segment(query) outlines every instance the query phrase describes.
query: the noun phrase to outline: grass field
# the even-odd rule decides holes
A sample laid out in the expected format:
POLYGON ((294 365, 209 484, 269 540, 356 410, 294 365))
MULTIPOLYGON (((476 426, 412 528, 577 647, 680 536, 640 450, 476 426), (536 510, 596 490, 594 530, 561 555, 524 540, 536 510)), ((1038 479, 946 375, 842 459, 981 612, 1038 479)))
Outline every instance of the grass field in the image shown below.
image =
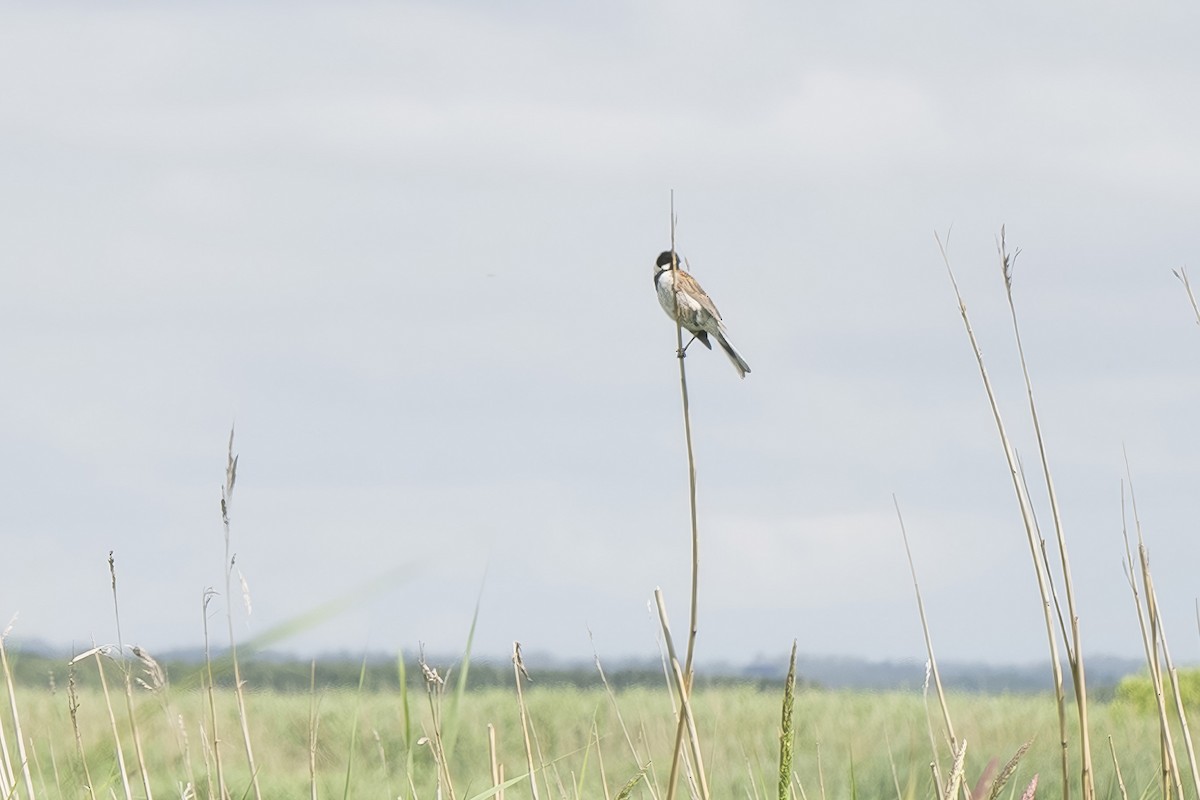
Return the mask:
MULTIPOLYGON (((424 694, 343 689, 304 693, 246 692, 246 709, 263 798, 326 797, 437 797, 437 766, 428 741, 434 734, 429 702, 424 694)), ((536 681, 524 690, 542 797, 613 797, 647 764, 649 769, 630 797, 663 797, 676 720, 667 689, 636 688, 616 692, 536 685, 536 681)), ((830 692, 806 689, 796 694, 795 793, 807 797, 937 797, 929 767, 932 753, 923 697, 914 693, 830 692)), ((87 773, 96 797, 126 796, 118 770, 109 707, 101 690, 81 690, 77 714, 88 771, 80 760, 67 695, 62 688, 17 687, 17 701, 36 797, 89 797, 87 773)), ((693 699, 713 798, 775 796, 782 692, 730 687, 698 690, 693 699)), ((1002 767, 1026 740, 1035 740, 1001 797, 1018 796, 1036 773, 1041 797, 1060 797, 1055 704, 1052 695, 949 695, 957 735, 968 742, 965 783, 972 785, 994 757, 1002 767)), ((199 690, 135 690, 134 713, 154 796, 181 798, 192 783, 198 797, 216 797, 207 696, 199 690)), ((442 733, 455 797, 476 797, 493 787, 488 739, 491 725, 505 779, 526 774, 526 758, 516 693, 511 690, 489 689, 442 697, 442 733)), ((1092 706, 1093 739, 1106 746, 1112 735, 1130 797, 1159 796, 1159 739, 1156 715, 1120 701, 1092 706)), ((217 695, 217 723, 224 780, 232 797, 253 796, 233 694, 227 691, 217 695)), ((120 696, 121 677, 110 663, 112 705, 134 797, 144 796, 127 712, 120 696)), ((1121 797, 1110 758, 1097 758, 1096 790, 1099 797, 1121 797)), ((522 778, 503 792, 509 798, 531 797, 528 781, 522 778)), ((948 758, 948 744, 939 740, 938 749, 948 758)))

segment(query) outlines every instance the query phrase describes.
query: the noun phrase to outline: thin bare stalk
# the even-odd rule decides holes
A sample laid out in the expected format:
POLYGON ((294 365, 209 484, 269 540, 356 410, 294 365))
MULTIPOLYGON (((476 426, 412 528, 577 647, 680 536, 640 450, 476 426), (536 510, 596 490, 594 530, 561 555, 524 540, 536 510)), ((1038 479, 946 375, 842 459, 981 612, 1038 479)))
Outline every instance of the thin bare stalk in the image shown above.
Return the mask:
POLYGON ((664 598, 661 589, 655 589, 655 596, 661 627, 663 632, 676 689, 680 702, 680 716, 684 721, 688 737, 692 759, 695 766, 697 785, 701 800, 708 800, 710 794, 702 756, 702 752, 690 702, 691 686, 679 664, 668 622, 664 598))
POLYGON ((236 556, 231 553, 230 510, 235 483, 238 457, 233 454, 234 428, 231 427, 227 453, 226 481, 222 488, 221 509, 224 534, 225 552, 224 570, 225 574, 225 593, 230 653, 234 676, 234 685, 241 731, 255 798, 262 799, 251 739, 242 680, 239 666, 233 620, 233 597, 231 589, 231 582, 236 556))
MULTIPOLYGON (((935 787, 940 787, 944 784, 939 764, 937 740, 931 715, 929 710, 928 693, 932 672, 932 663, 927 660, 922 692, 922 700, 925 713, 927 733, 929 741, 931 756, 930 767, 935 787)), ((956 751, 951 747, 951 754, 956 751)))
POLYGON ((103 664, 103 648, 97 647, 79 657, 94 656, 96 663, 110 723, 118 766, 123 787, 127 800, 132 800, 133 796, 128 778, 128 773, 121 744, 120 737, 103 664))
MULTIPOLYGON (((18 711, 14 683, 4 643, 12 628, 12 621, 0 634, 0 667, 3 671, 13 723, 13 732, 23 780, 29 800, 34 800, 35 796, 31 773, 18 711)), ((7 747, 5 749, 4 780, 10 785, 5 794, 15 794, 15 774, 8 762, 7 747)), ((4 725, 0 725, 1 731, 4 725)))
MULTIPOLYGON (((493 724, 487 723, 488 753, 491 777, 493 787, 500 787, 503 782, 503 767, 499 760, 495 728, 493 724)), ((502 788, 496 788, 496 800, 503 800, 504 793, 502 788)))
MULTIPOLYGON (((1176 713, 1180 721, 1181 729, 1193 782, 1193 787, 1197 797, 1200 797, 1200 772, 1197 767, 1196 755, 1183 703, 1181 690, 1178 679, 1178 672, 1170 655, 1165 635, 1161 639, 1161 645, 1164 659, 1174 695, 1176 713)), ((1157 609, 1157 601, 1154 605, 1157 609)))
MULTIPOLYGON (((653 765, 649 757, 643 758, 637 748, 626 724, 615 695, 602 666, 600 659, 593 645, 594 662, 609 700, 621 729, 627 745, 636 762, 642 769, 643 773, 653 765)), ((648 779, 646 788, 653 800, 658 800, 657 781, 648 779)))
POLYGON ((512 657, 515 677, 518 703, 527 760, 527 766, 530 784, 532 800, 539 800, 532 746, 530 738, 528 716, 522 689, 522 676, 529 678, 521 657, 519 642, 514 642, 513 653, 512 657))
MULTIPOLYGON (((692 553, 691 562, 691 587, 689 631, 684 664, 682 671, 689 690, 692 680, 695 642, 698 625, 699 532, 698 526, 696 475, 687 383, 681 317, 679 313, 683 306, 676 292, 677 352, 680 375, 682 406, 688 466, 692 553)), ((673 800, 678 777, 679 761, 686 722, 681 708, 677 724, 674 752, 666 800, 673 800)), ((670 215, 670 236, 672 259, 671 271, 676 272, 680 269, 676 252, 676 217, 674 207, 674 194, 672 189, 670 215)), ((677 275, 673 275, 673 286, 679 286, 677 275)))
MULTIPOLYGON (((1060 555, 1063 584, 1066 595, 1071 635, 1066 648, 1071 669, 1080 729, 1081 775, 1081 789, 1084 800, 1091 800, 1095 797, 1088 719, 1085 670, 1081 642, 1081 628, 1076 604, 1064 530, 1054 484, 1049 466, 1045 443, 1037 413, 1032 384, 1023 348, 1012 289, 1012 268, 1020 251, 1015 251, 1010 258, 1006 249, 1004 229, 1002 225, 999 244, 999 251, 1014 335, 1025 382, 1031 418, 1036 438, 1060 555)), ((1058 597, 1054 594, 1056 607, 1058 597)))
POLYGON ((68 706, 78 755, 84 776, 87 791, 91 800, 97 800, 90 773, 78 718, 79 702, 78 694, 76 690, 74 659, 69 667, 68 690, 68 706))
POLYGON ((1115 747, 1112 736, 1107 736, 1116 779, 1122 800, 1128 800, 1128 795, 1121 771, 1115 747))
MULTIPOLYGON (((934 683, 952 753, 957 750, 957 744, 945 694, 940 678, 924 607, 906 530, 896 495, 892 496, 897 515, 913 582, 917 604, 929 661, 930 670, 934 683)), ((933 755, 936 761, 937 755, 936 750, 933 755)))
MULTIPOLYGON (((1158 651, 1157 613, 1152 599, 1147 592, 1144 612, 1141 597, 1138 592, 1125 514, 1125 494, 1122 488, 1122 532, 1126 549, 1127 576, 1134 601, 1159 716, 1161 757, 1161 776, 1163 797, 1171 797, 1171 786, 1175 787, 1176 797, 1182 798, 1182 781, 1178 770, 1163 692, 1163 683, 1158 651)), ((1125 458, 1132 510, 1138 542, 1139 564, 1145 586, 1149 567, 1148 554, 1144 545, 1132 482, 1131 472, 1126 454, 1125 458)))
POLYGON ((210 641, 208 625, 208 607, 216 592, 209 588, 202 594, 202 606, 205 670, 207 681, 207 693, 210 727, 204 740, 206 747, 206 763, 207 753, 211 753, 213 769, 209 772, 210 796, 212 792, 211 780, 215 772, 216 788, 222 800, 229 797, 224 777, 221 756, 218 720, 215 699, 215 683, 210 648, 210 641))
POLYGON ((1039 556, 1038 535, 1033 516, 1032 504, 1022 481, 1015 451, 1007 434, 992 385, 986 369, 981 351, 970 323, 965 303, 960 292, 946 251, 940 238, 935 235, 936 240, 958 301, 960 312, 984 385, 1005 453, 1027 536, 1042 604, 1054 684, 1060 736, 1060 755, 1063 789, 1063 800, 1069 800, 1070 786, 1070 763, 1068 749, 1069 745, 1062 669, 1054 621, 1053 604, 1048 586, 1046 566, 1039 556))
POLYGON ((1198 307, 1197 302, 1192 290, 1186 271, 1186 267, 1182 267, 1178 270, 1173 270, 1173 274, 1180 280, 1184 287, 1196 318, 1198 326, 1200 324, 1200 307, 1198 307))
POLYGON ((456 797, 444 746, 442 705, 445 689, 445 680, 436 670, 427 664, 422 646, 418 660, 426 685, 426 692, 431 714, 432 736, 425 737, 422 741, 428 743, 438 768, 438 793, 440 797, 443 792, 452 800, 456 797))
POLYGON ((139 770, 147 800, 153 800, 149 774, 146 766, 137 719, 134 707, 131 670, 125 654, 120 622, 114 552, 109 550, 108 559, 114 608, 114 613, 118 643, 119 662, 124 682, 124 693, 129 723, 139 770))

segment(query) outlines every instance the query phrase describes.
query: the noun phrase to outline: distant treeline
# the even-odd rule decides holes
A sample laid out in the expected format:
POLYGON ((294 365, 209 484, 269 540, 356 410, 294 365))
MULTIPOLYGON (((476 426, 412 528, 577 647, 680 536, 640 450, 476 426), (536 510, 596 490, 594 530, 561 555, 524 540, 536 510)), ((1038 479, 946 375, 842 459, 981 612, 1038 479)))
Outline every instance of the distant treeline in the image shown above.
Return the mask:
MULTIPOLYGON (((248 689, 293 692, 308 691, 313 682, 318 689, 357 688, 361 678, 364 690, 381 691, 399 688, 402 671, 396 658, 376 653, 366 656, 339 652, 320 656, 313 661, 285 654, 246 650, 239 650, 239 665, 248 689)), ((901 661, 872 661, 845 657, 800 656, 796 662, 800 688, 921 691, 925 676, 924 664, 901 661)), ((975 693, 1038 693, 1052 690, 1049 664, 998 665, 947 662, 940 670, 945 687, 975 693)), ((64 688, 73 673, 77 686, 98 686, 95 656, 68 667, 68 656, 41 644, 8 642, 7 651, 15 679, 23 685, 64 688)), ((775 690, 781 687, 788 666, 785 658, 744 665, 698 664, 696 686, 749 686, 775 690)), ((531 653, 524 658, 534 687, 564 685, 580 688, 601 687, 601 678, 592 662, 566 662, 550 655, 531 653)), ((1144 669, 1137 660, 1098 656, 1088 659, 1088 689, 1093 700, 1109 700, 1121 680, 1144 669)), ((605 675, 613 689, 637 686, 662 687, 667 683, 661 664, 648 661, 604 661, 605 675)), ((166 654, 160 661, 171 685, 178 688, 198 687, 205 672, 203 650, 187 650, 166 654)), ((473 658, 468 665, 468 688, 513 686, 513 667, 508 659, 473 658)), ((461 657, 430 657, 427 664, 452 686, 456 686, 463 668, 461 657)), ((233 683, 232 662, 225 653, 213 656, 212 671, 217 686, 230 687, 233 683)), ((154 681, 142 675, 144 665, 127 650, 124 661, 101 655, 110 670, 127 663, 133 677, 154 681)), ((423 690, 424 677, 415 658, 406 658, 402 674, 410 687, 423 690)))
MULTIPOLYGON (((239 657, 240 675, 249 691, 308 692, 314 685, 318 690, 357 689, 360 683, 365 691, 391 691, 399 688, 402 672, 397 660, 370 659, 365 662, 342 658, 326 658, 309 661, 275 658, 239 657)), ((80 687, 98 688, 100 684, 96 656, 89 656, 71 666, 67 659, 9 652, 14 681, 27 687, 38 686, 64 692, 70 680, 80 687)), ((596 668, 555 666, 542 671, 527 663, 532 687, 569 685, 578 688, 594 688, 603 686, 596 668)), ((203 661, 172 659, 158 662, 171 688, 186 689, 203 686, 208 671, 203 661)), ((470 662, 467 669, 468 688, 513 686, 514 676, 512 665, 483 660, 470 662)), ((604 672, 610 686, 616 689, 638 686, 660 687, 667 685, 663 670, 649 667, 622 667, 604 672)), ((113 654, 99 656, 110 684, 128 668, 133 679, 153 686, 156 680, 147 669, 147 664, 130 654, 122 661, 113 654)), ((701 673, 696 678, 697 686, 753 686, 772 690, 781 688, 783 680, 759 676, 709 675, 701 673)), ((464 670, 461 662, 428 662, 450 689, 456 686, 464 670)), ((213 680, 219 687, 232 688, 234 681, 232 663, 226 656, 212 660, 213 680)), ((417 661, 406 661, 402 674, 410 689, 424 691, 425 676, 417 661)))

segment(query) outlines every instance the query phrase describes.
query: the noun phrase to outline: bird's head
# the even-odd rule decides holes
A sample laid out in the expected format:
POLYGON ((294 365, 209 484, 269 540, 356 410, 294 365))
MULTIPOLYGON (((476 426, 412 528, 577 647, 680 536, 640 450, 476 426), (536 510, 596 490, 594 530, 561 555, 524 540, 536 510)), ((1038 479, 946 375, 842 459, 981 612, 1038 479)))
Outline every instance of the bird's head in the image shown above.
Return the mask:
MULTIPOLYGON (((673 251, 664 251, 658 256, 656 263, 656 271, 668 270, 672 269, 672 261, 673 251)), ((678 262, 681 269, 683 260, 678 254, 674 254, 675 258, 678 262)))

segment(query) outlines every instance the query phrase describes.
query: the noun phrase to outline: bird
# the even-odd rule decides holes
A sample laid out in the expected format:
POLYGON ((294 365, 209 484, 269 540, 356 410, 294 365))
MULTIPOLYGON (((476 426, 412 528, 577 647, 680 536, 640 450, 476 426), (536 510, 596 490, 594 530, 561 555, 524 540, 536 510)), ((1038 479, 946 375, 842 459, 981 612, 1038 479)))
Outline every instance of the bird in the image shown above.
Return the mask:
POLYGON ((661 253, 656 260, 654 281, 659 302, 665 312, 672 320, 676 320, 711 351, 710 335, 716 338, 742 379, 751 372, 750 367, 727 340, 725 327, 721 320, 721 316, 712 300, 693 277, 681 267, 682 260, 677 253, 669 250, 661 253))

